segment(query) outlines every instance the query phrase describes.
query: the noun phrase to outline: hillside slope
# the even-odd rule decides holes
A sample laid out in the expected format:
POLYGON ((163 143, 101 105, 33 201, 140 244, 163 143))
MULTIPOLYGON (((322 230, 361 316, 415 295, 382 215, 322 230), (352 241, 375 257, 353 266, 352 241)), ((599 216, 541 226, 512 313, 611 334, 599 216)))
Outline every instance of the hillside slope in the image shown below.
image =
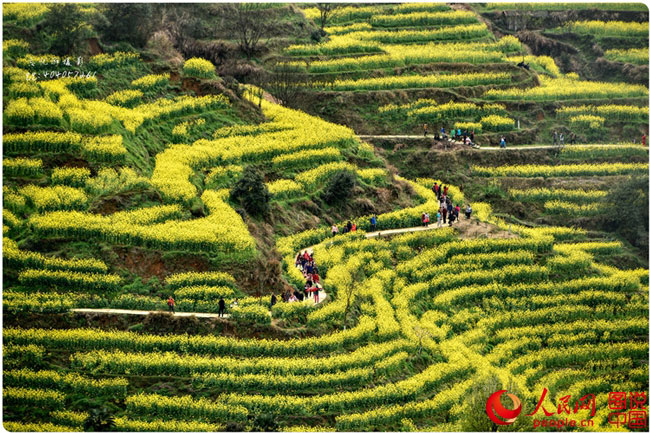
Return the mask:
MULTIPOLYGON (((612 139, 621 128, 635 137, 648 128, 647 86, 633 83, 595 83, 557 67, 552 58, 526 55, 527 69, 516 65, 527 47, 513 35, 497 38, 483 17, 467 5, 419 4, 343 5, 330 15, 322 42, 317 10, 289 5, 157 5, 160 23, 136 23, 124 33, 142 33, 141 48, 109 38, 110 13, 141 10, 101 5, 4 5, 3 115, 3 427, 11 431, 491 431, 496 427, 484 410, 488 396, 503 388, 517 396, 528 414, 545 394, 547 408, 570 397, 568 420, 593 422, 589 430, 610 430, 609 392, 648 392, 648 224, 648 147, 612 139), (434 136, 442 127, 474 132, 484 146, 505 134, 510 141, 547 142, 551 125, 568 137, 569 129, 589 144, 497 150, 476 149, 438 137, 408 139, 426 123, 434 136), (262 16, 279 23, 259 47, 245 52, 227 29, 238 12, 240 23, 262 16), (45 54, 67 36, 47 33, 47 22, 71 16, 70 32, 82 31, 77 53, 45 54), (373 145, 359 138, 359 132, 377 133, 373 145), (385 133, 403 134, 408 138, 383 139, 385 133)), ((533 416, 519 416, 508 429, 527 432, 546 418, 541 411, 533 416)))

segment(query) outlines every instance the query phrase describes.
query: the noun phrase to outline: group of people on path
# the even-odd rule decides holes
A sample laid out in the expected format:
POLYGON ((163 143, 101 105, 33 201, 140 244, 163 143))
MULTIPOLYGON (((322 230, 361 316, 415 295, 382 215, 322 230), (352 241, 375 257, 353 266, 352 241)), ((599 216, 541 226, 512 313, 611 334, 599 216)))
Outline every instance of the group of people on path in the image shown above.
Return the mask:
MULTIPOLYGON (((350 232, 357 232, 357 227, 356 222, 348 221, 346 225, 342 228, 342 235, 350 232)), ((370 220, 371 227, 370 231, 375 231, 377 224, 377 216, 373 214, 370 220)), ((339 229, 337 225, 333 224, 331 228, 331 233, 333 237, 339 234, 339 229)))
MULTIPOLYGON (((451 130, 449 137, 450 140, 462 141, 463 145, 473 145, 475 135, 474 130, 468 132, 467 130, 463 130, 460 128, 455 128, 451 130)), ((438 136, 437 132, 434 137, 437 140, 443 140, 447 138, 446 130, 443 125, 440 130, 440 134, 438 136)), ((424 137, 428 136, 428 125, 425 123, 423 126, 424 137)))
MULTIPOLYGON (((553 145, 558 145, 558 144, 563 146, 565 143, 565 137, 563 133, 561 131, 558 135, 558 131, 554 131, 552 136, 553 140, 553 145)), ((576 142, 577 137, 576 137, 575 133, 571 132, 569 138, 569 143, 571 144, 575 144, 576 142)))
MULTIPOLYGON (((323 289, 320 283, 320 278, 317 266, 312 256, 306 251, 303 253, 298 253, 296 257, 295 266, 301 270, 306 281, 304 288, 304 293, 297 291, 290 292, 286 291, 282 293, 281 297, 284 302, 295 302, 302 301, 313 294, 314 301, 317 305, 320 301, 319 296, 319 291, 323 289)), ((226 303, 223 297, 220 297, 218 304, 218 317, 224 317, 226 310, 226 303)), ((169 312, 175 314, 175 299, 170 295, 167 301, 169 312)), ((278 300, 277 296, 273 293, 270 299, 271 310, 278 300)), ((235 308, 239 305, 237 297, 230 305, 230 309, 235 308)), ((350 232, 356 230, 356 225, 352 225, 350 232)))
MULTIPOLYGON (((350 221, 348 221, 346 225, 343 228, 342 233, 344 234, 350 232, 356 232, 357 228, 356 223, 354 223, 350 221)), ((337 225, 333 224, 331 228, 331 232, 333 236, 334 236, 339 233, 339 229, 337 225)))
MULTIPOLYGON (((287 302, 291 302, 302 301, 306 295, 307 299, 313 293, 314 301, 317 305, 320 302, 319 297, 319 291, 323 288, 320 284, 320 277, 318 272, 318 268, 313 257, 313 252, 311 256, 306 249, 303 253, 298 253, 296 258, 295 265, 299 270, 301 270, 306 281, 304 288, 305 295, 299 292, 295 292, 288 297, 287 302)), ((356 231, 356 225, 354 227, 356 231)))
MULTIPOLYGON (((225 301, 222 296, 218 302, 218 313, 219 317, 223 317, 225 313, 225 301)), ((174 298, 170 295, 167 301, 168 308, 170 313, 175 314, 175 302, 174 298)), ((232 308, 238 306, 238 298, 236 298, 230 306, 232 308)))
MULTIPOLYGON (((438 185, 435 181, 432 190, 436 195, 440 205, 437 214, 436 213, 437 226, 440 227, 444 224, 448 223, 451 227, 454 222, 459 220, 460 208, 460 204, 453 205, 451 200, 447 193, 448 193, 448 187, 442 184, 438 185)), ((423 213, 422 218, 423 225, 427 228, 430 221, 429 214, 427 213, 423 213)), ((471 205, 468 203, 465 210, 466 219, 470 219, 472 211, 471 205)))

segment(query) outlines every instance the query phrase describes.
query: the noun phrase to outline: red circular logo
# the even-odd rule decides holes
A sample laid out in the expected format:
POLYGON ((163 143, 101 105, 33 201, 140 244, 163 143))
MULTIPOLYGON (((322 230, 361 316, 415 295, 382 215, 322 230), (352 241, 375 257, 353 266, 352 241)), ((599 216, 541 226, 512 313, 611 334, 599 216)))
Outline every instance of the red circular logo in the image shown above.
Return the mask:
POLYGON ((501 425, 508 425, 514 423, 514 422, 521 411, 521 403, 518 397, 510 393, 505 394, 513 401, 513 409, 506 409, 501 403, 500 398, 502 394, 506 393, 506 390, 499 390, 491 395, 488 399, 486 405, 486 412, 489 418, 495 423, 501 425), (499 418, 495 415, 499 415, 503 420, 499 418))

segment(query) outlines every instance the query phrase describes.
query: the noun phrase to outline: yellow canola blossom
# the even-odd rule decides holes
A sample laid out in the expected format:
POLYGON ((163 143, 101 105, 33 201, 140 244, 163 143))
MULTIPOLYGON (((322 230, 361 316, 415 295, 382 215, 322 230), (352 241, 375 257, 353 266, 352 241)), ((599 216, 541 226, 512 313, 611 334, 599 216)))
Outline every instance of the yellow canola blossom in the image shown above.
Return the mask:
POLYGON ((621 62, 628 63, 637 64, 641 65, 648 64, 649 56, 649 52, 648 48, 632 48, 630 49, 612 49, 605 51, 604 58, 611 61, 621 62))
POLYGON ((514 176, 521 177, 546 177, 569 176, 585 176, 598 175, 602 176, 613 175, 618 175, 647 172, 648 165, 640 163, 605 163, 601 164, 591 164, 549 165, 517 165, 493 167, 473 167, 474 174, 479 176, 498 177, 510 177, 514 176))
POLYGON ((167 218, 169 213, 175 217, 178 213, 178 206, 147 208, 136 211, 117 213, 110 216, 104 216, 78 212, 53 212, 40 216, 35 216, 30 219, 30 223, 41 236, 74 239, 99 239, 113 244, 134 245, 161 250, 179 249, 184 250, 197 250, 213 252, 220 260, 245 261, 256 255, 255 243, 242 219, 224 200, 228 191, 208 191, 204 192, 201 198, 206 206, 208 217, 190 220, 171 219, 163 222, 157 222, 161 217, 167 218))
POLYGON ((189 59, 184 62, 183 67, 183 72, 185 75, 200 78, 215 78, 216 76, 215 67, 213 63, 205 59, 193 57, 189 59))
POLYGON ((41 187, 30 184, 20 189, 19 193, 25 196, 30 204, 31 204, 39 211, 57 210, 66 209, 79 209, 86 206, 88 198, 84 191, 80 189, 67 186, 60 185, 49 187, 41 187))
POLYGON ((288 179, 281 179, 267 184, 270 194, 274 196, 280 197, 282 196, 287 197, 296 195, 300 195, 303 191, 303 186, 295 181, 288 179))
POLYGON ((361 31, 349 33, 343 36, 361 41, 375 42, 379 42, 387 44, 395 43, 399 44, 406 43, 438 41, 467 40, 476 40, 488 36, 490 33, 487 27, 484 23, 442 27, 438 29, 424 30, 372 31, 361 31))
POLYGON ((453 10, 449 11, 434 12, 422 11, 391 15, 373 15, 370 20, 370 24, 374 27, 414 27, 437 26, 442 26, 464 24, 474 23, 479 22, 476 15, 473 11, 453 10))
POLYGON ((555 100, 596 99, 639 97, 648 98, 648 89, 644 86, 624 83, 595 82, 578 80, 571 78, 548 78, 540 75, 541 86, 524 89, 517 88, 503 89, 490 89, 484 95, 485 99, 496 100, 551 101, 555 100))
POLYGON ((60 184, 75 187, 83 187, 88 179, 90 178, 90 171, 88 168, 70 167, 56 167, 52 170, 51 179, 53 184, 60 184))
POLYGON ((158 75, 147 75, 140 78, 132 81, 131 85, 139 89, 144 90, 148 90, 154 88, 161 87, 169 83, 169 75, 162 74, 158 75))
POLYGON ((605 36, 618 37, 634 37, 643 36, 647 37, 648 33, 648 22, 605 21, 591 20, 593 21, 576 21, 566 24, 563 29, 569 31, 581 34, 589 34, 601 37, 605 36))
POLYGON ((473 86, 493 84, 504 84, 512 82, 510 73, 477 73, 438 75, 416 76, 395 76, 376 78, 367 78, 355 80, 337 80, 330 84, 320 83, 321 87, 337 91, 372 90, 377 90, 439 87, 441 88, 463 86, 473 86))
POLYGON ((42 175, 43 171, 43 162, 41 159, 19 158, 3 158, 2 164, 3 166, 3 172, 4 176, 14 177, 18 176, 23 177, 36 177, 42 175))
POLYGON ((350 129, 327 122, 301 112, 263 101, 262 106, 266 116, 276 125, 283 125, 283 130, 258 134, 252 137, 246 136, 235 136, 213 140, 199 140, 190 145, 173 145, 156 156, 156 164, 152 178, 153 184, 157 186, 165 196, 174 201, 187 202, 196 196, 196 188, 190 181, 190 177, 195 170, 217 165, 240 165, 247 162, 270 160, 274 157, 309 150, 331 147, 346 148, 358 144, 355 134, 350 129))

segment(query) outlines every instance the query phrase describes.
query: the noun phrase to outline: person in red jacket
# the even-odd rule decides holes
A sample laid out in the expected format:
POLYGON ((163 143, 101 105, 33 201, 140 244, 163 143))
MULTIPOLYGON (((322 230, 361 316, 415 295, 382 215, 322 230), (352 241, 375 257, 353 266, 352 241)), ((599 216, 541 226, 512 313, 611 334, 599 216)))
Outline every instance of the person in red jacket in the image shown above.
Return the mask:
POLYGON ((169 309, 170 312, 172 313, 176 312, 174 310, 175 302, 172 296, 170 296, 167 302, 169 309))

